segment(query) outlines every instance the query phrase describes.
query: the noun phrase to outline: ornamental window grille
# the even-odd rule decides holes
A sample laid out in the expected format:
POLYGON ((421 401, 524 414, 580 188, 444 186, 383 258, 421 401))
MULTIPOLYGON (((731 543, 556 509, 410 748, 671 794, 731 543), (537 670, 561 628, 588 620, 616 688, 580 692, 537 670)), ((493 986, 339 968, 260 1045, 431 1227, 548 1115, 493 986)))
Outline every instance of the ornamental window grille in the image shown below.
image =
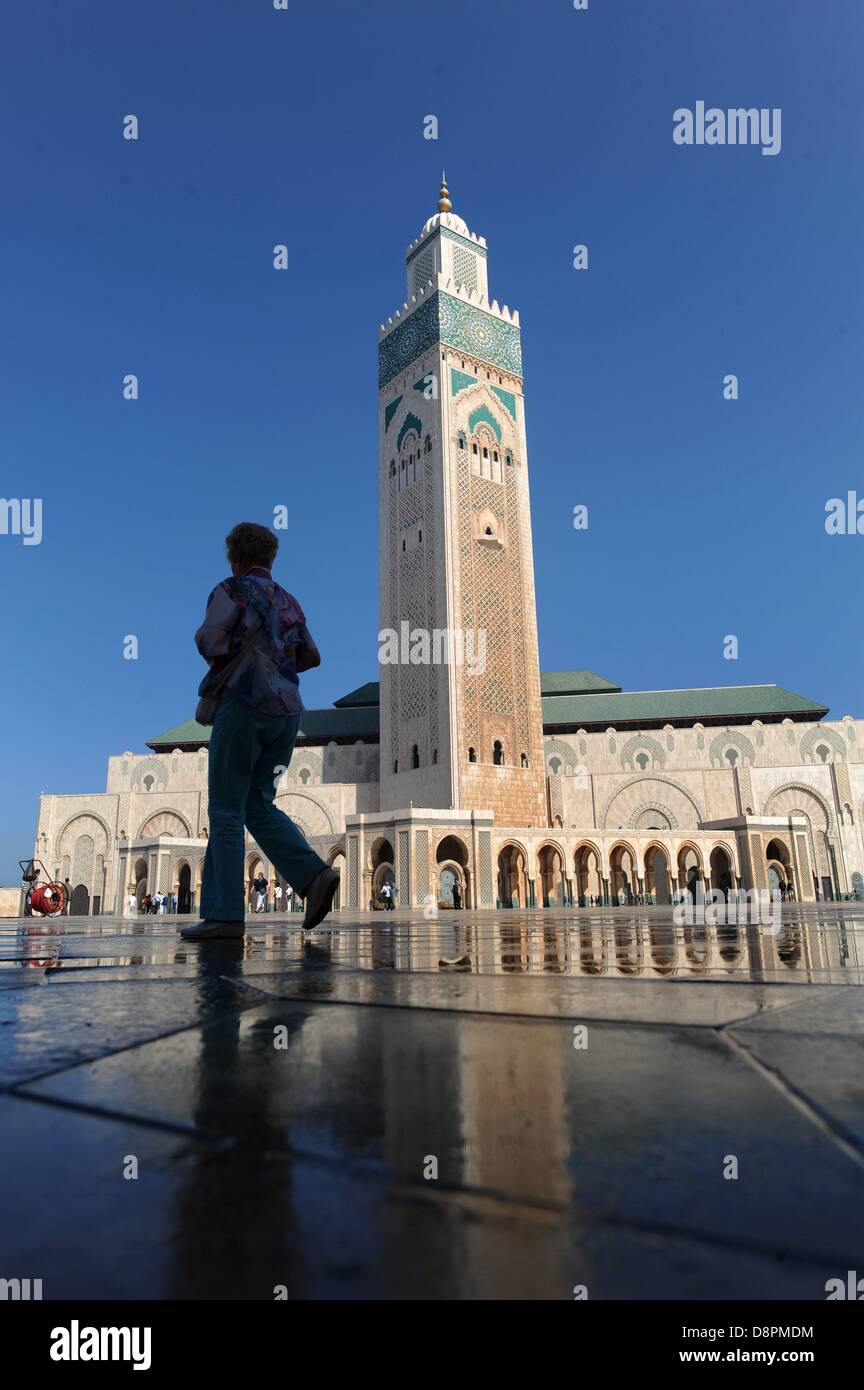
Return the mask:
POLYGON ((463 247, 455 246, 453 250, 453 277, 457 284, 461 284, 468 289, 474 290, 478 289, 477 266, 477 257, 463 247))

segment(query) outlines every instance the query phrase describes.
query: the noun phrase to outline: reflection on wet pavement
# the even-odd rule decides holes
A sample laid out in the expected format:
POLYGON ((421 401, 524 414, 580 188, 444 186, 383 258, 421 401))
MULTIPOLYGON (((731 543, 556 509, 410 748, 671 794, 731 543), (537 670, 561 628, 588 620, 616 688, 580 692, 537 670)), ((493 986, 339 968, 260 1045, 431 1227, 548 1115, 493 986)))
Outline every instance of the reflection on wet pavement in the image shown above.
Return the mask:
MULTIPOLYGON (((672 908, 442 913, 432 921, 406 911, 380 916, 336 914, 311 937, 306 937, 291 917, 260 916, 248 919, 243 953, 247 969, 312 966, 309 944, 321 948, 320 964, 328 969, 419 971, 458 969, 480 974, 550 974, 617 977, 714 978, 777 982, 864 983, 864 904, 785 906, 778 928, 748 922, 681 926, 674 921, 672 908)), ((194 962, 198 947, 185 944, 177 935, 186 918, 147 918, 67 918, 52 925, 23 923, 0 926, 0 988, 4 970, 17 967, 70 970, 131 966, 181 966, 194 962)))
POLYGON ((0 938, 0 1270, 43 1278, 46 1298, 271 1298, 279 1285, 293 1298, 568 1298, 583 1283, 592 1298, 823 1298, 825 1280, 854 1267, 864 1241, 863 991, 836 987, 861 984, 864 912, 845 906, 786 908, 778 933, 747 924, 681 926, 660 909, 443 914, 432 922, 404 911, 357 921, 342 913, 308 939, 290 919, 252 918, 245 941, 186 946, 173 919, 66 919, 55 924, 6 923, 0 938), (139 1181, 122 1178, 129 1155, 138 1159, 139 1181), (739 1163, 736 1182, 723 1178, 729 1154, 739 1163), (50 1204, 32 1202, 32 1192, 49 1190, 50 1204))

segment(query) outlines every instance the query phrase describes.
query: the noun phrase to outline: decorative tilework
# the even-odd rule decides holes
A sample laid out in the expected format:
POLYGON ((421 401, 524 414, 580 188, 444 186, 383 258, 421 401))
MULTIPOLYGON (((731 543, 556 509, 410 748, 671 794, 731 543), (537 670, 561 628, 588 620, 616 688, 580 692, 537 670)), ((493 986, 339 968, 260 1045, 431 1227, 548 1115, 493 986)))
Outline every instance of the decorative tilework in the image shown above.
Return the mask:
POLYGON ((415 293, 432 278, 435 272, 435 263, 434 254, 431 246, 427 246, 416 259, 414 266, 414 289, 415 293))
POLYGON ((492 389, 501 400, 515 422, 516 419, 516 399, 515 394, 496 386, 492 386, 492 389))
POLYGON ((436 236, 440 235, 449 240, 453 241, 471 249, 472 252, 483 259, 487 259, 487 248, 476 243, 445 227, 436 227, 430 233, 426 240, 416 247, 406 259, 406 265, 410 265, 413 260, 429 247, 436 236))
POLYGON ((494 902, 494 890, 492 870, 491 833, 487 831, 481 831, 478 836, 479 844, 479 867, 480 899, 482 904, 491 906, 494 902))
POLYGON ((461 246, 456 246, 453 251, 453 277, 456 282, 461 284, 467 289, 476 290, 478 286, 476 257, 470 252, 461 246))
POLYGON ((410 412, 408 412, 397 437, 397 449, 401 449, 404 437, 412 428, 417 433, 418 439, 422 437, 422 424, 420 420, 410 412))
POLYGON ((476 384, 477 378, 469 374, 457 369, 451 369, 451 396, 455 396, 462 390, 472 385, 476 384))
POLYGON ((437 296, 440 302, 440 339, 459 349, 470 353, 493 365, 498 366, 518 376, 522 375, 521 337, 519 328, 457 298, 442 292, 437 296))
POLYGON ((436 237, 440 235, 441 229, 437 226, 430 233, 426 240, 416 247, 406 258, 406 266, 410 266, 413 261, 427 250, 431 250, 432 244, 436 237))
POLYGON ((709 757, 712 767, 729 761, 726 757, 726 753, 731 749, 735 749, 741 757, 748 760, 752 766, 755 762, 755 751, 752 743, 745 735, 727 729, 713 739, 709 748, 709 757))
POLYGON ((447 228, 441 227, 441 235, 446 239, 451 240, 464 246, 468 247, 477 255, 484 259, 488 256, 486 248, 481 246, 474 242, 447 228))
POLYGON ((409 861, 409 832, 401 830, 398 833, 399 844, 398 849, 398 869, 397 892, 401 893, 403 905, 410 905, 410 898, 408 877, 409 861))
POLYGON ((441 291, 436 291, 394 328, 379 344, 379 389, 384 386, 432 346, 442 341, 517 376, 522 375, 521 338, 519 328, 486 311, 441 291))
POLYGON ((422 903, 429 892, 429 832, 425 829, 420 829, 415 832, 415 871, 417 899, 422 903))
POLYGON ((359 907, 359 842, 357 836, 351 835, 348 838, 348 906, 354 908, 359 907))
POLYGON ((468 423, 471 432, 475 431, 478 423, 485 422, 493 429, 500 445, 502 438, 502 432, 500 424, 485 404, 479 407, 470 415, 468 423))
POLYGON ((385 434, 389 429, 390 425, 403 399, 403 395, 398 395, 385 409, 385 434))
POLYGON ((811 762, 817 763, 822 760, 816 756, 815 751, 819 744, 824 744, 832 751, 837 758, 845 759, 847 755, 846 747, 842 737, 830 729, 818 725, 802 737, 800 748, 802 761, 806 763, 811 762))

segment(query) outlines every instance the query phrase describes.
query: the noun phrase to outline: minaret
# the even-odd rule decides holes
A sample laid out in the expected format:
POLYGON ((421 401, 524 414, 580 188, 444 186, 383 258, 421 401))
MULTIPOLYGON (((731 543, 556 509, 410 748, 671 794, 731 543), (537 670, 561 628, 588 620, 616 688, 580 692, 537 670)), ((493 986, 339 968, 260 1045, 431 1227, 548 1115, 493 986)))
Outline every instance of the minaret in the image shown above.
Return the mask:
POLYGON ((519 316, 488 298, 486 242, 453 213, 446 178, 442 180, 437 211, 407 250, 408 300, 379 331, 380 628, 399 637, 399 661, 392 662, 393 646, 381 645, 381 810, 416 807, 493 810, 498 826, 544 826, 547 819, 519 316))

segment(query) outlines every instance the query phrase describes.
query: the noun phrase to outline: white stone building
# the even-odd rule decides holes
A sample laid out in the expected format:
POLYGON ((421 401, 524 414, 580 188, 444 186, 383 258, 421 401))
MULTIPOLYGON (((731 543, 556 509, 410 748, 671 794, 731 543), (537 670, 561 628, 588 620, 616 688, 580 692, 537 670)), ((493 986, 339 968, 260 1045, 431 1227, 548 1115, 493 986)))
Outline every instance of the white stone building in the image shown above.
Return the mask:
MULTIPOLYGON (((864 894, 864 723, 849 716, 828 722, 826 707, 775 685, 630 693, 586 670, 539 673, 519 316, 488 296, 486 243, 453 214, 444 184, 438 209, 407 252, 408 299, 379 332, 380 625, 406 644, 398 661, 381 663, 380 677, 324 709, 305 712, 292 765, 279 784, 277 800, 342 877, 340 905, 363 911, 377 904, 382 881, 395 875, 400 905, 449 904, 458 878, 468 908, 668 900, 677 886, 788 887, 800 902, 864 894), (470 634, 483 660, 432 660, 435 633, 470 634)), ((104 793, 41 797, 35 852, 52 875, 73 882, 73 912, 120 913, 128 893, 175 892, 182 912, 196 910, 207 837, 207 729, 189 721, 148 741, 149 754, 111 756, 104 793)), ((279 875, 249 841, 246 876, 279 875)))

